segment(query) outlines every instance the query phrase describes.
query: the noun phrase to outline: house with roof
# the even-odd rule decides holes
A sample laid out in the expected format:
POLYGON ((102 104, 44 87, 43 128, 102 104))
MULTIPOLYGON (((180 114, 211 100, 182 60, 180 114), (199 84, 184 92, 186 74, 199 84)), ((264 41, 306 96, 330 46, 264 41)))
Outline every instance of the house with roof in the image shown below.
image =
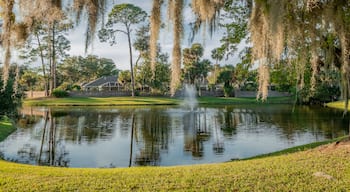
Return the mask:
POLYGON ((86 84, 82 85, 82 90, 87 91, 105 91, 118 90, 122 87, 118 82, 118 77, 116 76, 106 76, 99 78, 86 84))

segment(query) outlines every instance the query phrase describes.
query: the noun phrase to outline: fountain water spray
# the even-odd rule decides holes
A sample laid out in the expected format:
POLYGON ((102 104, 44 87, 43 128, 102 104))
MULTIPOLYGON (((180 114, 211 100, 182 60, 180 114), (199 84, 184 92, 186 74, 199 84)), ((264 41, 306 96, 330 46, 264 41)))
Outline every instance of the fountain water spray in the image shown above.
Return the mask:
POLYGON ((184 87, 184 97, 183 106, 187 107, 192 111, 197 107, 198 103, 197 99, 196 98, 196 93, 197 95, 196 89, 194 85, 186 84, 184 87))

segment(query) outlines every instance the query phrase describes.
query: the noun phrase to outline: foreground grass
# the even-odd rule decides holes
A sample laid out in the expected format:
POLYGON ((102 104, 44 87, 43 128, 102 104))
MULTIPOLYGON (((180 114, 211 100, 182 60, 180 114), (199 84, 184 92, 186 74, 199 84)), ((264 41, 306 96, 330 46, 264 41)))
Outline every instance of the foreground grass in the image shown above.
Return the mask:
POLYGON ((14 131, 15 131, 15 127, 13 127, 11 120, 5 116, 0 116, 0 143, 3 140, 14 131))
MULTIPOLYGON (((119 106, 142 105, 177 105, 181 103, 182 99, 162 97, 108 97, 104 98, 88 97, 69 97, 67 98, 50 98, 30 99, 24 100, 24 105, 37 106, 119 106)), ((214 104, 239 104, 258 103, 262 103, 254 98, 228 98, 206 97, 199 97, 197 101, 201 104, 213 105, 214 104)), ((276 98, 269 98, 265 103, 291 103, 292 99, 289 97, 280 97, 276 98)))
MULTIPOLYGON (((343 101, 337 101, 335 102, 331 102, 326 104, 327 107, 335 108, 343 110, 345 109, 345 102, 343 101)), ((350 110, 350 108, 347 109, 350 110)))
MULTIPOLYGON (((345 139, 349 138, 349 136, 344 136, 342 137, 333 139, 317 142, 315 142, 303 145, 293 147, 278 151, 270 153, 259 155, 243 159, 242 160, 246 160, 262 158, 276 156, 288 154, 298 152, 304 151, 316 148, 317 147, 328 144, 333 143, 339 142, 345 139)), ((241 159, 232 159, 235 160, 239 160, 241 159)))
POLYGON ((285 155, 251 160, 217 164, 174 167, 151 167, 129 168, 99 169, 56 168, 32 166, 28 165, 24 165, 0 161, 0 191, 350 191, 350 147, 341 146, 337 147, 332 145, 326 148, 317 149, 285 155))

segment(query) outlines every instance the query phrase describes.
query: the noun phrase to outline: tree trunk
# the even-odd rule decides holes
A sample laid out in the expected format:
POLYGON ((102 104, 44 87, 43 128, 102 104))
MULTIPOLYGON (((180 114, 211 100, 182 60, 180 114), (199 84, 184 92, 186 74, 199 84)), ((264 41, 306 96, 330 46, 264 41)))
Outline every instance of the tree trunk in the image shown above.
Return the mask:
POLYGON ((45 96, 48 96, 48 80, 46 75, 46 71, 44 61, 44 56, 43 51, 41 45, 41 43, 38 33, 35 33, 35 35, 37 39, 38 47, 39 45, 40 56, 42 67, 43 74, 44 78, 44 86, 45 96))
POLYGON ((131 31, 130 33, 130 29, 127 25, 126 29, 127 27, 127 34, 128 38, 129 50, 130 64, 131 72, 131 76, 132 92, 132 97, 136 96, 135 95, 135 88, 134 73, 133 65, 132 52, 131 38, 130 35, 131 31))
POLYGON ((131 133, 130 146, 130 150, 129 163, 129 167, 133 166, 132 165, 133 149, 134 132, 135 126, 135 115, 133 111, 132 116, 132 123, 131 130, 132 128, 131 133))
POLYGON ((53 73, 53 88, 54 90, 57 86, 56 77, 56 56, 55 53, 56 55, 55 47, 56 49, 55 45, 56 47, 55 42, 55 26, 56 22, 53 23, 52 36, 52 57, 53 73))

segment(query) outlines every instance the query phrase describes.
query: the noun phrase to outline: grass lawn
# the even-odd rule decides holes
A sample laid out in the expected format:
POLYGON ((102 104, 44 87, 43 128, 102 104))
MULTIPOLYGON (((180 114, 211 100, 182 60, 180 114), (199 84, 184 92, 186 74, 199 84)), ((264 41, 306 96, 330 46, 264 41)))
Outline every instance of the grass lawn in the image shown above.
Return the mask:
MULTIPOLYGON (((67 98, 50 98, 30 99, 24 100, 24 105, 39 106, 118 106, 141 105, 177 105, 181 103, 182 99, 163 97, 108 97, 104 98, 88 97, 69 97, 67 98)), ((241 104, 258 103, 262 103, 254 98, 229 98, 207 97, 199 97, 198 100, 199 104, 213 105, 220 104, 241 104)), ((276 98, 269 98, 265 103, 292 103, 292 97, 278 97, 276 98)))
POLYGON ((13 126, 10 119, 5 116, 3 117, 0 116, 0 141, 4 140, 6 137, 14 131, 15 131, 15 127, 13 127, 13 126))
POLYGON ((333 144, 306 151, 290 154, 250 160, 224 163, 201 165, 166 167, 113 168, 109 169, 54 168, 18 164, 0 161, 0 191, 350 191, 350 142, 345 142, 337 145, 333 144))
MULTIPOLYGON (((327 107, 335 108, 339 109, 344 110, 345 106, 345 102, 343 101, 338 101, 334 102, 331 102, 326 104, 327 107)), ((347 109, 350 110, 350 108, 347 109)))

